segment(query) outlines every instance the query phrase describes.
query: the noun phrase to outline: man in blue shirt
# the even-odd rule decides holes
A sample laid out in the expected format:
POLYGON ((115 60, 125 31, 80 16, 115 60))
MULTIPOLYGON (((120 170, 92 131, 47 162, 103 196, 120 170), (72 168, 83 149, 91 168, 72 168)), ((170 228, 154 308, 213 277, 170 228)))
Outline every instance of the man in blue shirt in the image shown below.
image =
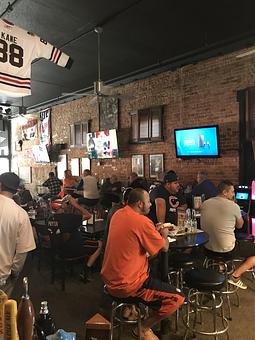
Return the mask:
POLYGON ((193 196, 200 196, 204 195, 205 200, 206 200, 217 195, 217 189, 213 183, 208 179, 208 175, 207 172, 203 171, 199 171, 197 175, 197 180, 198 184, 193 188, 192 193, 193 196))

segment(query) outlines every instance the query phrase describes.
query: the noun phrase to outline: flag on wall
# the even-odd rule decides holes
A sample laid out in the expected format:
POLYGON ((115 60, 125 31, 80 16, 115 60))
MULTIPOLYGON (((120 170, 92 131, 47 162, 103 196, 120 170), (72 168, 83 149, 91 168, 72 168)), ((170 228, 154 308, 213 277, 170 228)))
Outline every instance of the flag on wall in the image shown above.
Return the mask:
POLYGON ((37 127, 38 120, 35 118, 31 118, 33 119, 28 119, 27 123, 21 127, 22 129, 22 136, 23 140, 33 140, 37 138, 38 138, 37 127))
POLYGON ((50 145, 51 143, 51 119, 50 121, 51 108, 50 108, 40 111, 40 123, 41 121, 40 128, 40 140, 41 144, 46 145, 50 145))

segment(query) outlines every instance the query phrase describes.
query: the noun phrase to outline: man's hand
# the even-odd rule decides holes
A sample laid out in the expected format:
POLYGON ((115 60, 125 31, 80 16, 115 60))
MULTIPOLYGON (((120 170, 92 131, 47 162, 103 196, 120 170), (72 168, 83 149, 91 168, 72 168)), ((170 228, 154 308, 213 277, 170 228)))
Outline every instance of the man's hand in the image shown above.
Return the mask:
POLYGON ((168 234, 169 236, 169 232, 168 228, 161 227, 163 228, 159 229, 161 230, 159 231, 163 238, 167 239, 168 234))

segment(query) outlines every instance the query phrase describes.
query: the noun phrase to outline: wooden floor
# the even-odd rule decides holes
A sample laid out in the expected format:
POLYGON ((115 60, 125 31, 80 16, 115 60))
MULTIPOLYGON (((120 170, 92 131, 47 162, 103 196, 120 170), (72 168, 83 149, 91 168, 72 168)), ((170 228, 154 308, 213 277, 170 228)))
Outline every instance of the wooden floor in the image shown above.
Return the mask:
MULTIPOLYGON (((92 282, 85 284, 79 280, 79 269, 75 272, 73 276, 67 278, 66 291, 62 291, 59 279, 54 284, 50 284, 50 271, 47 263, 43 263, 40 273, 37 267, 37 257, 31 258, 29 256, 22 274, 18 281, 13 293, 13 298, 19 300, 22 294, 21 278, 25 275, 29 277, 30 283, 29 291, 37 314, 40 306, 40 301, 47 300, 52 314, 56 322, 57 328, 62 328, 68 331, 75 331, 77 334, 77 339, 84 339, 84 325, 85 321, 98 312, 108 319, 110 314, 110 301, 103 295, 103 286, 98 273, 94 273, 92 282)), ((239 290, 240 302, 240 307, 232 307, 233 320, 230 321, 229 332, 230 340, 255 340, 255 282, 251 281, 248 276, 245 280, 249 287, 247 290, 239 290)), ((184 329, 180 321, 180 329, 177 335, 171 330, 170 335, 162 336, 160 340, 170 339, 172 340, 183 339, 184 329)), ((128 328, 125 333, 121 338, 122 340, 134 339, 128 328)), ((213 337, 198 336, 197 339, 213 339, 213 337)), ((219 339, 225 339, 228 337, 219 335, 219 339)))

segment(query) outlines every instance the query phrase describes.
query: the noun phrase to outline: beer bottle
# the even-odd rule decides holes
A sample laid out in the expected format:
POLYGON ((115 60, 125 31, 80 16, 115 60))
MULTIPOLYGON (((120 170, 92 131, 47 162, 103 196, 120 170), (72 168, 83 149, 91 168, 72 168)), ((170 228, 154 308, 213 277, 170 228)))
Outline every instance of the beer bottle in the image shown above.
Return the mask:
POLYGON ((49 335, 55 333, 56 328, 52 317, 49 312, 48 306, 48 302, 46 301, 42 301, 40 310, 39 315, 36 320, 36 325, 38 337, 39 340, 43 340, 49 335))

